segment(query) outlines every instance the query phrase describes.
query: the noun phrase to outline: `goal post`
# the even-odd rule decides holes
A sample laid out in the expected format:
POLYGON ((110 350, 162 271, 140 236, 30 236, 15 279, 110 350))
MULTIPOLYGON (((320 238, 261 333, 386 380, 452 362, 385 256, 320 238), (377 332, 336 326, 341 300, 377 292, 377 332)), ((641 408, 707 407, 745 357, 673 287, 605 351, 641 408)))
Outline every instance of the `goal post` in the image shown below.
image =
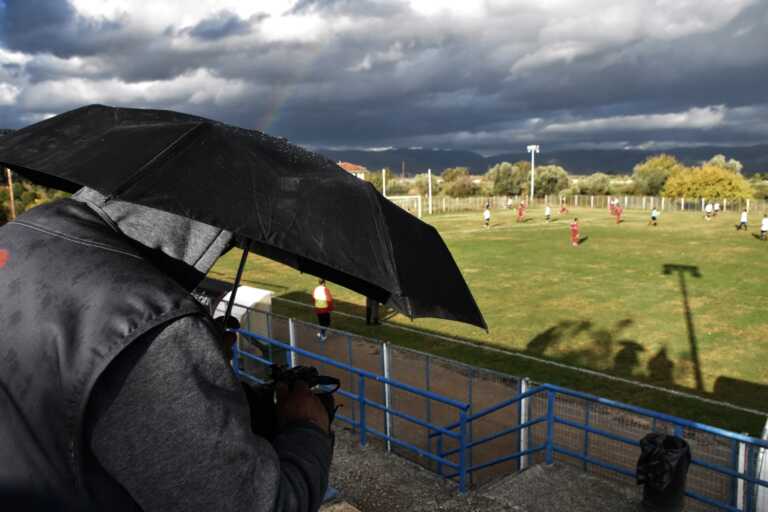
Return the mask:
POLYGON ((386 196, 390 201, 419 218, 422 218, 422 197, 419 195, 400 195, 398 196, 386 196))

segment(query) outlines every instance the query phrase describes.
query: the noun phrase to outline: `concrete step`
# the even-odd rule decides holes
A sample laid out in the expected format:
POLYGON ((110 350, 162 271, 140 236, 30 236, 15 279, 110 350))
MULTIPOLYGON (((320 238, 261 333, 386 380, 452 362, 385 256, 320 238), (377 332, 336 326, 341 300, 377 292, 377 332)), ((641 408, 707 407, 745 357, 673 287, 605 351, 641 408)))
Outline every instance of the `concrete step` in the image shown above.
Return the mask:
POLYGON ((528 512, 544 512, 559 511, 576 512, 621 511, 631 512, 640 510, 641 488, 625 485, 586 473, 579 468, 563 464, 533 466, 524 472, 506 477, 501 480, 483 487, 476 491, 480 495, 504 506, 515 508, 508 509, 528 512))

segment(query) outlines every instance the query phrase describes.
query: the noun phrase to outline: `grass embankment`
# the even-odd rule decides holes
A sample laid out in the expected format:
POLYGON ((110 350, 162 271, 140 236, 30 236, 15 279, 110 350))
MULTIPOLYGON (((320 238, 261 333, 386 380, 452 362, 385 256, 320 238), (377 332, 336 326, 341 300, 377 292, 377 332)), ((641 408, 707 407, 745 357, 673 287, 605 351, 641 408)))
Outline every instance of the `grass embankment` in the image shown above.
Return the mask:
MULTIPOLYGON (((422 335, 385 326, 369 327, 359 320, 335 315, 334 326, 476 365, 588 392, 734 430, 759 434, 764 418, 515 357, 435 339, 432 332, 669 388, 765 411, 768 393, 768 245, 753 237, 760 216, 752 212, 752 233, 735 232, 738 214, 729 212, 707 223, 696 213, 664 213, 657 227, 647 226, 647 212, 629 211, 620 225, 604 210, 578 209, 545 225, 542 209, 532 209, 527 222, 516 223, 512 211, 494 211, 490 229, 483 228, 481 213, 436 215, 427 219, 440 231, 464 275, 489 325, 489 333, 458 323, 432 319, 410 320, 400 315, 388 315, 388 321, 424 331, 422 335), (568 223, 578 215, 585 240, 577 249, 570 246, 568 223)), ((316 279, 271 261, 252 255, 243 278, 246 284, 273 290, 277 296, 308 303, 316 279)), ((340 310, 362 315, 364 298, 355 293, 330 284, 340 310)), ((210 276, 232 281, 241 254, 235 251, 221 259, 210 276)), ((311 310, 277 300, 272 307, 276 312, 312 320, 311 310)))

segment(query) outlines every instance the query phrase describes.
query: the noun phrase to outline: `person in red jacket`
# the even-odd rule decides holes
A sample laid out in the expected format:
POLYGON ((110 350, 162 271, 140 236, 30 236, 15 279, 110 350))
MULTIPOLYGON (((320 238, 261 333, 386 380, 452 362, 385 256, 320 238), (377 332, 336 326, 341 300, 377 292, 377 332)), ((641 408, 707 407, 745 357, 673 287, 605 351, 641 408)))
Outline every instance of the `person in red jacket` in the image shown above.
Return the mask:
POLYGON ((318 322, 321 327, 320 332, 318 332, 317 337, 322 341, 326 341, 326 328, 330 326, 331 319, 329 314, 334 310, 333 299, 329 289, 325 285, 325 280, 320 278, 318 286, 314 288, 313 295, 314 307, 318 322))
POLYGON ((577 247, 579 244, 579 239, 580 233, 579 229, 578 218, 574 218, 574 221, 570 225, 571 242, 573 247, 577 247))

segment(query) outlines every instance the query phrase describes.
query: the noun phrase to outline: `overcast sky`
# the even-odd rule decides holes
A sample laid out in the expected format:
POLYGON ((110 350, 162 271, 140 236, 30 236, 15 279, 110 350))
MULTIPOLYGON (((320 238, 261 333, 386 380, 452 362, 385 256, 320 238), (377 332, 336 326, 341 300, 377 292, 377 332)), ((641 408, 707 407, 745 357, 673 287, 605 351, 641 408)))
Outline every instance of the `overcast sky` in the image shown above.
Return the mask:
POLYGON ((93 103, 184 111, 281 136, 304 146, 345 148, 432 147, 475 150, 486 154, 521 149, 527 143, 540 143, 545 148, 586 147, 660 147, 703 144, 751 144, 768 142, 768 0, 260 0, 0 0, 0 127, 17 128, 70 109, 93 103))

